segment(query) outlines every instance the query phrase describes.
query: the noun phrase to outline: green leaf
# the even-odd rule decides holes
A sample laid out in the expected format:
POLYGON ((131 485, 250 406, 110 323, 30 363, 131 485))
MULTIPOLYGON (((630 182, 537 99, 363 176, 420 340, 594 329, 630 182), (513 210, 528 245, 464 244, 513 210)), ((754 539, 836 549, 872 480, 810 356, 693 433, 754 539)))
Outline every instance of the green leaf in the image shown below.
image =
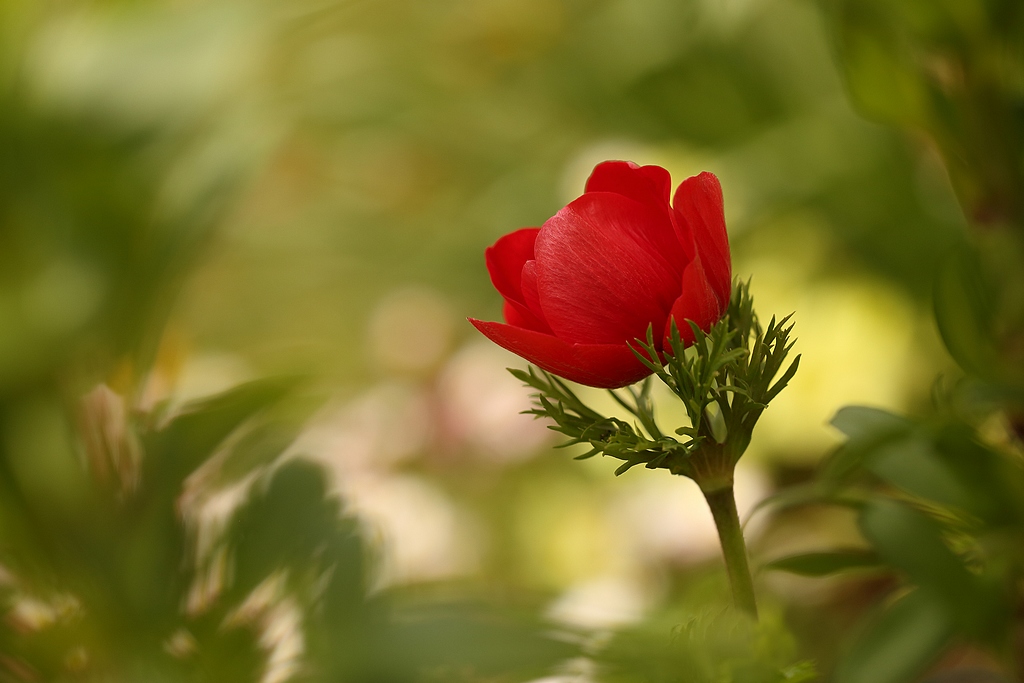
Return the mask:
POLYGON ((256 468, 270 463, 284 452, 293 443, 302 426, 296 422, 275 420, 256 425, 252 430, 247 430, 237 443, 233 444, 211 478, 210 485, 216 487, 228 485, 244 477, 256 468))
POLYGON ((809 505, 819 504, 838 505, 856 508, 863 504, 862 500, 851 495, 840 495, 836 491, 817 482, 794 486, 784 489, 763 499, 755 505, 747 515, 744 526, 760 511, 770 507, 778 511, 809 505))
POLYGON ((856 549, 818 552, 788 556, 770 562, 764 565, 765 570, 783 571, 803 576, 818 577, 855 569, 874 568, 879 567, 879 558, 875 552, 856 549))
MULTIPOLYGON (((351 524, 341 515, 339 502, 328 494, 324 471, 312 462, 295 459, 287 462, 255 486, 250 498, 240 508, 229 529, 228 540, 234 559, 234 594, 244 596, 272 573, 285 569, 300 573, 316 566, 318 559, 333 545, 354 549, 346 539, 352 535, 351 524)), ((359 564, 362 560, 352 551, 349 563, 359 564)))
POLYGON ((941 527, 931 518, 907 505, 886 499, 876 499, 866 504, 861 513, 860 524, 863 533, 886 563, 903 572, 909 580, 945 608, 950 617, 969 634, 981 636, 1000 623, 1004 616, 1000 598, 981 578, 969 571, 964 562, 945 543, 941 527))
POLYGON ((967 510, 992 526, 1000 527, 1024 519, 1024 470, 1016 460, 1003 457, 979 441, 977 434, 965 424, 941 425, 934 437, 934 453, 969 496, 967 510))
POLYGON ((911 421, 883 410, 862 406, 848 406, 839 410, 830 423, 849 437, 848 441, 826 460, 822 469, 822 478, 827 481, 836 482, 844 480, 859 469, 871 452, 887 442, 898 439, 910 433, 914 426, 911 421))
POLYGON ((193 654, 194 660, 190 662, 196 672, 202 672, 196 679, 200 680, 243 681, 254 681, 259 679, 267 664, 267 655, 260 643, 260 632, 250 624, 225 624, 225 616, 214 610, 189 620, 187 633, 194 638, 198 644, 193 654))
POLYGON ((934 302, 936 321, 943 340, 952 357, 966 370, 988 379, 999 381, 998 356, 992 330, 992 296, 984 278, 979 261, 970 249, 962 246, 954 251, 940 269, 934 285, 934 302))
POLYGON ((875 499, 867 503, 861 513, 860 525, 865 537, 869 539, 888 563, 904 571, 919 585, 932 589, 938 593, 964 591, 973 583, 973 577, 960 560, 945 544, 938 524, 924 514, 904 504, 886 499, 875 499))
POLYGON ((912 680, 940 655, 952 637, 953 625, 943 606, 928 595, 920 591, 914 591, 869 622, 860 636, 837 666, 833 679, 834 683, 905 683, 912 680))
POLYGON ((960 423, 919 423, 872 408, 843 408, 833 422, 851 435, 851 439, 833 455, 824 468, 825 479, 837 481, 860 469, 870 472, 883 481, 909 494, 938 505, 957 508, 989 523, 1005 524, 1024 512, 1024 507, 1018 503, 1024 490, 1024 471, 1005 462, 980 442, 972 429, 960 423))
POLYGON ((870 450, 864 458, 866 468, 881 479, 911 494, 942 504, 967 509, 970 505, 970 497, 952 471, 937 457, 931 441, 927 434, 915 433, 902 438, 885 442, 870 450))
POLYGON ((799 368, 799 364, 801 359, 801 355, 798 355, 779 379, 767 392, 763 399, 763 406, 772 400, 785 388, 795 375, 799 368))
POLYGON ((912 425, 910 421, 902 417, 881 409, 864 406, 848 406, 840 409, 829 423, 851 439, 872 439, 896 433, 902 433, 908 430, 912 425))
POLYGON ((220 444, 245 421, 260 411, 278 402, 298 384, 299 379, 295 377, 263 379, 240 385, 214 397, 190 403, 164 428, 150 435, 147 443, 144 464, 153 469, 153 477, 170 479, 170 483, 178 482, 213 454, 220 444))

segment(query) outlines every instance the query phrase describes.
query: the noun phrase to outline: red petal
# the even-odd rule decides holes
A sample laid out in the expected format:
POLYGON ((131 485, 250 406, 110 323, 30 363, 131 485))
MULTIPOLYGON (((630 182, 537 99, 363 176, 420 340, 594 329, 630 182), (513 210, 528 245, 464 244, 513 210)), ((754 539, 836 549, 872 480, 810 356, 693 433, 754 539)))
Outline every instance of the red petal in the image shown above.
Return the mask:
POLYGON ((506 300, 505 313, 507 323, 550 334, 552 331, 541 309, 537 287, 536 260, 530 260, 523 265, 521 282, 522 302, 506 300), (516 313, 509 317, 510 307, 515 309, 516 313))
POLYGON ((669 311, 680 292, 681 262, 668 260, 655 245, 675 230, 667 216, 620 195, 601 192, 584 194, 546 222, 536 240, 537 280, 541 310, 555 334, 566 341, 590 344, 621 344, 628 340, 645 337, 648 324, 660 330, 669 311))
POLYGON ((551 334, 550 328, 546 322, 535 314, 526 306, 518 302, 506 299, 503 308, 503 313, 505 322, 513 326, 534 330, 545 333, 551 334))
POLYGON ((630 161, 607 161, 597 165, 586 183, 586 192, 610 192, 620 194, 653 208, 664 211, 668 211, 671 188, 670 173, 662 167, 650 165, 641 167, 630 161))
POLYGON ((625 344, 571 344, 551 335, 494 322, 486 322, 469 318, 470 322, 493 342, 554 374, 578 383, 600 388, 618 388, 635 382, 651 374, 649 369, 640 362, 625 344))
MULTIPOLYGON (((723 308, 727 307, 731 294, 732 284, 731 259, 725 220, 721 186, 716 176, 708 171, 682 181, 675 194, 673 205, 680 223, 694 243, 710 284, 722 303, 723 308)), ((685 243, 686 235, 681 235, 680 239, 685 243)))
POLYGON ((537 280, 537 263, 534 259, 523 265, 521 284, 523 299, 524 303, 533 311, 538 312, 542 317, 537 280))
POLYGON ((507 299, 524 303, 521 287, 521 273, 525 263, 534 258, 534 243, 539 232, 539 228, 524 228, 499 238, 494 245, 486 249, 485 254, 486 263, 492 282, 497 290, 507 299))
MULTIPOLYGON (((669 199, 671 188, 671 180, 669 172, 663 168, 655 165, 642 166, 626 161, 608 161, 600 164, 595 168, 586 184, 586 193, 607 192, 618 194, 638 202, 661 213, 672 214, 669 199)), ((649 243, 653 249, 663 255, 669 263, 677 265, 679 269, 692 258, 692 254, 685 251, 679 241, 676 230, 644 230, 643 240, 649 243)))
POLYGON ((694 332, 686 320, 691 320, 706 333, 719 320, 724 312, 724 306, 720 301, 706 275, 699 258, 691 262, 684 271, 682 282, 682 293, 673 305, 670 316, 665 325, 663 348, 670 349, 671 325, 674 319, 686 346, 694 343, 694 332))

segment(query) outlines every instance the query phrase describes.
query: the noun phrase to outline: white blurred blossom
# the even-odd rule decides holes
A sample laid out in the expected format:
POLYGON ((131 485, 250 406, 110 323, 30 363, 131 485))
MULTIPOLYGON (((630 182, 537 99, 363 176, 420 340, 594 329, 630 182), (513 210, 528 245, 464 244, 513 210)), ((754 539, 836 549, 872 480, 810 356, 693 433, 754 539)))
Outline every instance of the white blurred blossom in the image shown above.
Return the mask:
POLYGON ((558 598, 547 610, 547 616, 557 622, 568 625, 593 630, 611 629, 639 622, 651 601, 651 597, 639 582, 620 576, 604 576, 575 585, 558 598))
POLYGON ((349 512, 358 517, 379 545, 380 566, 377 582, 381 585, 447 578, 466 574, 474 569, 478 560, 478 527, 469 512, 459 507, 439 488, 419 476, 396 473, 395 468, 424 449, 431 436, 430 405, 425 391, 412 383, 388 382, 373 387, 352 399, 329 406, 315 417, 289 450, 290 455, 310 457, 326 466, 349 512))
POLYGON ((429 400, 424 390, 413 384, 401 382, 385 382, 372 387, 348 401, 337 401, 328 405, 315 416, 288 451, 293 454, 308 455, 323 463, 342 478, 358 472, 386 470, 414 456, 426 446, 432 434, 429 400))
POLYGON ((470 447, 486 458, 498 461, 514 461, 526 458, 534 454, 549 441, 551 433, 543 422, 521 412, 531 408, 530 391, 505 370, 511 366, 523 367, 521 359, 489 342, 482 339, 464 347, 451 358, 439 377, 438 392, 446 438, 470 447))

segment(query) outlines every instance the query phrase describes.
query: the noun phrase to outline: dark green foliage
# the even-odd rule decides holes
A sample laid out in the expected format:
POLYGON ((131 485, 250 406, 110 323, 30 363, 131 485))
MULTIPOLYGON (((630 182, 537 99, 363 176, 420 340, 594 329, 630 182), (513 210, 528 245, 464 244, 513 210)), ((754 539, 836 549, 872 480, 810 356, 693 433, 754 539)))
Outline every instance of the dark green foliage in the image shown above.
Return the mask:
POLYGON ((1020 37, 1024 31, 1024 12, 1014 0, 975 2, 917 0, 895 4, 880 0, 829 0, 822 3, 827 9, 841 66, 852 99, 866 115, 885 122, 926 132, 942 152, 966 216, 979 224, 1017 224, 1019 229, 1024 210, 1019 190, 1024 180, 1024 93, 1019 86, 1019 75, 1024 67, 1024 54, 1020 49, 1020 37))
POLYGON ((976 252, 966 246, 949 255, 935 282, 934 298, 936 321, 946 347, 961 366, 979 374, 983 373, 994 380, 997 368, 998 353, 995 344, 993 324, 995 314, 992 288, 985 280, 976 252))
POLYGON ((922 670, 934 661, 949 643, 953 630, 949 617, 941 607, 921 593, 915 591, 873 617, 848 652, 835 673, 836 683, 898 683, 917 679, 922 670))
MULTIPOLYGON (((164 426, 148 419, 128 424, 144 448, 140 477, 132 487, 110 490, 92 469, 83 484, 90 504, 72 515, 42 516, 28 507, 4 520, 46 526, 42 534, 6 535, 3 562, 17 577, 3 598, 13 605, 30 597, 47 605, 48 620, 42 627, 0 627, 0 646, 11 670, 33 671, 49 680, 145 679, 167 681, 257 681, 270 661, 266 633, 286 628, 304 644, 300 681, 420 681, 445 671, 481 677, 538 677, 577 650, 544 634, 538 618, 475 602, 399 600, 381 591, 371 595, 368 553, 357 522, 342 513, 340 502, 329 493, 323 469, 309 462, 293 459, 261 471, 215 546, 197 559, 194 539, 178 506, 186 476, 221 452, 230 460, 234 448, 246 443, 244 434, 266 435, 268 411, 295 382, 266 380, 239 387, 221 395, 186 406, 164 426), (300 616, 290 627, 272 624, 276 610, 289 604, 300 616), (197 601, 193 592, 205 585, 205 596, 197 601)), ((291 441, 259 437, 261 460, 275 459, 291 441)))
POLYGON ((788 556, 777 559, 765 564, 763 568, 767 570, 780 570, 803 576, 825 576, 850 570, 875 568, 879 566, 879 559, 876 553, 859 549, 826 551, 788 556))
POLYGON ((1019 585, 1024 572, 1024 520, 1020 493, 1024 488, 1024 469, 1016 459, 985 444, 958 415, 944 410, 929 420, 913 420, 872 408, 844 408, 833 421, 850 439, 825 463, 812 495, 790 501, 785 493, 779 496, 781 504, 851 502, 859 512, 860 530, 871 549, 860 551, 830 551, 775 560, 765 567, 811 576, 825 576, 864 565, 876 572, 893 572, 901 585, 914 591, 905 597, 891 596, 893 604, 872 614, 836 671, 836 680, 844 683, 911 680, 938 658, 957 636, 1001 654, 1012 648, 1012 606, 1019 601, 1019 585))

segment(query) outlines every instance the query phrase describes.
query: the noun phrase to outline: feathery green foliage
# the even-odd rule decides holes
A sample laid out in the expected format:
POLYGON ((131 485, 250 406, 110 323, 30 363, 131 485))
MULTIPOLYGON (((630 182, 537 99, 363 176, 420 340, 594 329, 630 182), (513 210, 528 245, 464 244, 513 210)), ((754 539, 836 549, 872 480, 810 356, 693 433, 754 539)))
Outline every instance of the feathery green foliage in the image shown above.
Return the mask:
POLYGON ((677 437, 666 434, 655 418, 650 378, 621 390, 608 390, 612 397, 637 420, 634 424, 603 415, 585 404, 564 381, 543 370, 510 370, 513 375, 538 392, 534 395, 535 407, 528 413, 554 421, 551 428, 569 437, 564 446, 586 443, 592 448, 578 458, 582 459, 601 454, 624 461, 615 472, 620 474, 641 463, 649 469, 662 468, 692 477, 688 461, 691 455, 706 443, 724 447, 733 465, 748 447, 755 424, 772 399, 784 389, 799 368, 799 355, 782 371, 793 345, 791 315, 778 321, 773 317, 766 328, 759 323, 747 283, 736 282, 728 313, 706 333, 689 320, 696 341, 687 348, 673 320, 669 350, 659 350, 649 326, 646 341, 635 340, 634 354, 683 402, 690 422, 673 430, 677 437))

